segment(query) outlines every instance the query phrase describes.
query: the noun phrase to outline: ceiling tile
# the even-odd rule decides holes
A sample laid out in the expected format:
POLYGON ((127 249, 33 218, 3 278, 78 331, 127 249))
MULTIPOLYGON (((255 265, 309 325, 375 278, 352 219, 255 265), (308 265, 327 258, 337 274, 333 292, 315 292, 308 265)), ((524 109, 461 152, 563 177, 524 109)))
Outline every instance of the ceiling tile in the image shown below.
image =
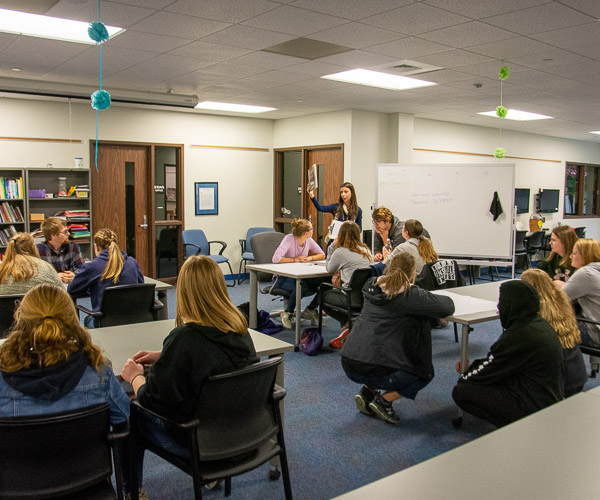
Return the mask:
POLYGON ((260 68, 274 69, 287 67, 301 63, 305 61, 305 59, 267 52, 260 51, 256 51, 245 55, 241 56, 231 60, 234 63, 239 63, 243 65, 253 65, 260 68))
POLYGON ((255 66, 247 66, 238 64, 229 59, 228 61, 220 62, 205 68, 204 71, 209 74, 228 76, 236 78, 241 78, 256 74, 263 73, 267 71, 263 68, 258 68, 255 66))
POLYGON ((193 57, 215 61, 223 61, 254 52, 252 50, 207 43, 203 41, 194 41, 170 51, 171 54, 189 57, 193 57))
POLYGON ((249 27, 247 26, 235 25, 210 35, 203 37, 202 41, 215 44, 220 44, 228 46, 259 50, 293 39, 295 37, 281 33, 249 27))
MULTIPOLYGON (((464 73, 496 79, 496 81, 499 77, 499 71, 503 64, 500 60, 495 60, 486 62, 463 66, 462 66, 456 70, 464 73)), ((520 71, 524 71, 529 69, 513 63, 509 64, 510 73, 513 74, 520 71)))
POLYGON ((426 56, 419 58, 419 61, 425 63, 448 68, 452 68, 489 61, 491 59, 486 56, 462 50, 456 49, 426 56))
POLYGON ((283 84, 294 83, 299 82, 305 80, 312 80, 313 77, 304 76, 296 73, 287 72, 283 71, 270 71, 246 77, 250 80, 272 82, 277 82, 283 84))
POLYGON ((385 55, 399 59, 409 59, 413 60, 422 56, 452 50, 452 47, 413 37, 405 37, 394 41, 376 45, 366 48, 365 51, 385 55))
POLYGON ((412 3, 415 0, 344 0, 342 9, 338 0, 298 0, 293 3, 293 6, 335 16, 341 17, 352 20, 358 20, 362 18, 398 8, 398 7, 412 3))
POLYGON ((50 40, 37 37, 24 36, 15 36, 14 40, 10 46, 10 50, 15 50, 27 52, 44 53, 59 53, 66 57, 73 57, 89 50, 94 46, 87 44, 75 43, 57 40, 50 40))
MULTIPOLYGON (((0 55, 0 67, 4 69, 21 68, 23 72, 43 74, 66 62, 71 57, 58 53, 42 53, 18 51, 9 49, 5 49, 0 55)), ((22 75, 20 72, 19 76, 21 79, 22 75)))
POLYGON ((288 6, 281 6, 281 7, 243 22, 243 25, 264 29, 272 29, 276 27, 277 31, 298 36, 305 36, 346 23, 347 21, 341 18, 313 12, 288 6))
POLYGON ((16 41, 19 36, 19 35, 14 34, 0 33, 0 51, 16 41))
POLYGON ((589 62, 582 64, 581 63, 555 67, 553 69, 553 74, 576 80, 585 83, 600 83, 600 62, 594 61, 589 61, 589 62))
MULTIPOLYGON (((508 58, 506 62, 515 63, 532 68, 543 70, 544 69, 550 69, 556 66, 561 66, 567 64, 580 63, 584 63, 588 60, 587 58, 573 53, 573 52, 562 50, 555 50, 550 52, 546 52, 530 55, 512 58, 508 58)), ((596 52, 595 55, 600 58, 600 52, 596 52)))
POLYGON ((552 51, 556 47, 525 37, 518 37, 510 39, 492 42, 470 47, 467 49, 471 52, 485 55, 499 59, 508 59, 526 55, 552 51))
POLYGON ((182 86, 188 88, 193 88, 197 89, 205 87, 223 84, 229 81, 228 77, 224 76, 207 74, 207 73, 201 70, 181 75, 172 80, 168 79, 166 81, 176 90, 177 86, 182 86))
POLYGON ((131 27, 135 30, 154 34, 167 35, 172 35, 175 33, 180 37, 194 40, 226 28, 231 25, 219 21, 211 20, 165 12, 158 12, 131 27))
POLYGON ((596 22, 575 27, 567 28, 539 33, 531 36, 533 38, 566 49, 573 47, 581 46, 593 43, 600 43, 600 23, 596 22))
POLYGON ((130 29, 106 42, 106 46, 111 46, 139 50, 143 50, 161 53, 165 53, 190 42, 192 40, 184 38, 147 33, 130 29))
POLYGON ((577 47, 570 48, 570 54, 575 53, 588 58, 596 60, 600 60, 600 42, 593 44, 577 47))
MULTIPOLYGON (((155 13, 155 10, 136 6, 127 5, 120 2, 116 2, 102 1, 101 16, 101 21, 107 25, 129 28, 136 23, 155 13)), ((60 1, 45 13, 50 16, 89 22, 98 21, 98 2, 93 1, 81 2, 60 1)))
POLYGON ((356 50, 326 57, 319 59, 320 62, 328 63, 355 68, 367 68, 393 62, 397 60, 397 58, 393 58, 388 56, 370 53, 370 52, 356 50))
POLYGON ((239 23, 276 8, 281 7, 280 4, 266 0, 203 0, 200 2, 197 0, 178 0, 167 7, 163 10, 180 14, 189 15, 232 23, 239 23))
POLYGON ((426 33, 419 35, 424 39, 454 47, 455 48, 462 48, 495 41, 512 38, 514 37, 514 33, 482 23, 483 22, 474 21, 426 33))
POLYGON ((349 68, 348 67, 339 65, 330 64, 314 61, 310 61, 295 65, 285 68, 285 71, 315 76, 318 77, 325 75, 343 71, 349 68))
POLYGON ((561 4, 562 3, 571 7, 581 12, 594 17, 600 18, 600 3, 596 0, 561 0, 561 4))
MULTIPOLYGON (((174 1, 172 0, 118 0, 118 3, 131 5, 141 7, 145 7, 155 9, 162 9, 166 7, 174 1)), ((114 2, 104 2, 103 0, 102 5, 108 4, 114 2)))
POLYGON ((424 3, 475 19, 492 16, 509 12, 516 11, 535 6, 549 3, 553 0, 452 0, 423 0, 424 3))
POLYGON ((361 23, 351 22, 326 30, 311 35, 310 38, 313 39, 336 44, 357 49, 397 39, 403 36, 398 33, 378 28, 361 23))

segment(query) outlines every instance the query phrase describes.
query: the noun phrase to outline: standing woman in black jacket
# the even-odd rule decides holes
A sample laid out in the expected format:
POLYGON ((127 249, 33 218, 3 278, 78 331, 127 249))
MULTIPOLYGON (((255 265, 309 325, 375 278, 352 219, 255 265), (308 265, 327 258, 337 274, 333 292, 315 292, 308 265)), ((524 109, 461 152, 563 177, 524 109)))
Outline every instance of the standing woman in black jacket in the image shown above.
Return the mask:
POLYGON ((414 400, 417 393, 434 378, 434 370, 432 362, 431 319, 447 317, 454 312, 454 304, 449 297, 437 296, 414 285, 416 261, 409 253, 400 253, 391 259, 381 277, 370 279, 363 288, 364 304, 361 314, 355 323, 341 351, 343 368, 347 376, 353 381, 364 385, 354 399, 359 411, 393 424, 400 423, 392 407, 392 402, 404 396, 414 400))

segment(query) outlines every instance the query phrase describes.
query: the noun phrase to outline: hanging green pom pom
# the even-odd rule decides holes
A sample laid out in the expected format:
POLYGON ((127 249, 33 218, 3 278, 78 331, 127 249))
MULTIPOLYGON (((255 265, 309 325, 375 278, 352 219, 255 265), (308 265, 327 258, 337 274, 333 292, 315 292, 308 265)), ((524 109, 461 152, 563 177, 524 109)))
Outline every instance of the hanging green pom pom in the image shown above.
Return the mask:
POLYGON ((92 22, 88 28, 88 36, 94 41, 98 43, 102 43, 109 39, 109 35, 106 28, 104 24, 100 22, 92 22))
POLYGON ((503 148, 499 147, 501 148, 496 148, 494 152, 494 156, 497 158, 504 158, 506 154, 506 152, 505 148, 503 148))
POLYGON ((506 66, 505 66, 501 68, 499 72, 499 76, 500 80, 504 80, 508 78, 509 78, 510 74, 509 68, 506 66))
POLYGON ((100 110, 105 110, 111 106, 111 96, 107 91, 103 90, 96 90, 91 96, 91 105, 93 109, 100 110))
POLYGON ((496 111, 496 115, 501 118, 505 118, 507 114, 507 108, 503 106, 497 106, 496 111))

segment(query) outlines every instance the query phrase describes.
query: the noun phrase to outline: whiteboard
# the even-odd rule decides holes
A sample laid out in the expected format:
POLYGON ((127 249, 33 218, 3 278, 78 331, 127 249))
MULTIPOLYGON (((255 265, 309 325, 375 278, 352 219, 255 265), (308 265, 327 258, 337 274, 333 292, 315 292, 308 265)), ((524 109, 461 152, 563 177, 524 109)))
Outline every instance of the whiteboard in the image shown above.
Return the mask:
POLYGON ((377 207, 386 206, 401 220, 418 219, 430 233, 433 244, 438 254, 447 256, 502 259, 512 259, 513 240, 514 182, 515 164, 459 164, 422 164, 416 165, 378 164, 378 178, 377 207), (503 212, 495 222, 489 210, 496 190, 499 196, 503 212))

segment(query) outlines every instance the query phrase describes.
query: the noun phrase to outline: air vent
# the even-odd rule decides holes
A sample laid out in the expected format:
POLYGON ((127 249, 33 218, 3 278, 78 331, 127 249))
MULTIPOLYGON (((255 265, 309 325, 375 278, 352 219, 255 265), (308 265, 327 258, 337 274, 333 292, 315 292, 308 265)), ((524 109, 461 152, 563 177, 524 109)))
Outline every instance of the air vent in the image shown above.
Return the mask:
POLYGON ((391 63, 387 63, 384 65, 368 68, 375 70, 402 76, 409 76, 437 71, 446 68, 426 64, 409 60, 402 60, 391 63))

